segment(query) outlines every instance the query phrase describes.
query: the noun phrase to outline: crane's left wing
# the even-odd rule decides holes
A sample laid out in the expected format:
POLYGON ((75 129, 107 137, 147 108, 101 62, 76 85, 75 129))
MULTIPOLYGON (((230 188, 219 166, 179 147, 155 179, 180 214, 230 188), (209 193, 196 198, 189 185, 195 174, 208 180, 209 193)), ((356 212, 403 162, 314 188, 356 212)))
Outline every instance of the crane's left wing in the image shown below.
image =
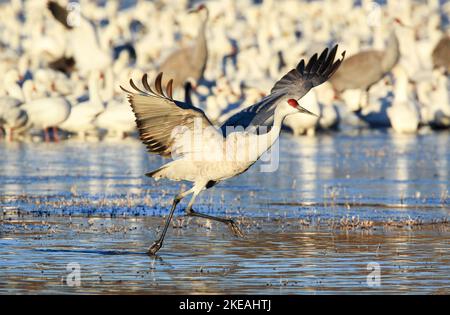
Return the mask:
POLYGON ((276 82, 271 91, 271 93, 259 102, 253 105, 248 107, 232 116, 221 126, 222 132, 225 133, 226 128, 230 126, 234 127, 239 126, 246 128, 250 126, 257 126, 263 124, 274 115, 275 109, 280 98, 290 98, 299 100, 314 87, 320 85, 326 81, 334 74, 341 64, 345 56, 345 51, 340 59, 335 61, 338 46, 336 45, 330 52, 327 47, 319 56, 315 53, 306 64, 303 58, 296 67, 283 76, 280 80, 276 82))
POLYGON ((212 142, 216 142, 224 138, 213 126, 202 110, 190 104, 174 100, 172 96, 172 79, 168 82, 165 94, 162 88, 162 72, 155 78, 155 86, 152 90, 145 73, 142 79, 142 84, 145 90, 140 89, 130 78, 130 84, 134 91, 129 91, 121 86, 122 90, 128 93, 129 101, 136 118, 136 122, 142 142, 146 145, 149 152, 158 154, 165 157, 182 157, 202 150, 204 146, 208 146, 212 142), (199 136, 198 141, 193 141, 193 136, 199 136))

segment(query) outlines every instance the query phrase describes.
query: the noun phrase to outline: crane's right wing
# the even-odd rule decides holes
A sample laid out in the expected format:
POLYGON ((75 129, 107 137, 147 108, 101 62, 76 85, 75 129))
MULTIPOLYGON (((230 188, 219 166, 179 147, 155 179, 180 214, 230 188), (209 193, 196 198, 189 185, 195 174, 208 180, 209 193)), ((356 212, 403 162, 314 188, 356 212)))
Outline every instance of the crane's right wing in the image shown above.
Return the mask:
POLYGON ((272 117, 274 113, 277 104, 277 100, 284 96, 280 93, 273 93, 263 98, 260 102, 259 102, 244 109, 238 112, 230 117, 222 124, 221 129, 222 132, 225 136, 227 133, 227 127, 235 128, 237 127, 241 127, 245 129, 251 126, 255 126, 256 127, 262 125, 272 117))
POLYGON ((229 118, 221 127, 223 134, 228 126, 234 127, 241 126, 245 128, 249 126, 259 126, 273 116, 276 107, 280 98, 290 98, 299 100, 314 87, 319 85, 325 82, 334 74, 341 64, 345 56, 345 51, 342 55, 342 59, 335 61, 335 57, 337 52, 338 46, 336 45, 330 52, 327 47, 320 55, 314 54, 305 66, 304 58, 300 61, 296 68, 290 71, 277 81, 271 91, 271 93, 259 102, 237 113, 229 118))
POLYGON ((336 61, 334 61, 337 52, 338 46, 337 44, 330 52, 327 47, 318 57, 317 53, 312 56, 306 65, 304 58, 300 61, 296 68, 291 70, 278 81, 271 90, 271 93, 282 93, 288 97, 299 100, 301 98, 311 89, 325 82, 334 74, 341 64, 345 57, 345 50, 342 54, 342 58, 336 61))
POLYGON ((130 84, 134 91, 127 90, 121 86, 122 90, 128 93, 129 101, 136 118, 136 122, 142 142, 146 145, 149 152, 156 153, 165 157, 170 156, 174 157, 174 154, 178 157, 193 153, 192 151, 202 149, 202 145, 206 146, 211 138, 218 137, 223 140, 222 135, 215 129, 202 110, 192 105, 177 101, 172 98, 172 79, 168 83, 164 94, 161 83, 163 74, 159 73, 155 80, 155 91, 150 86, 145 73, 142 79, 142 84, 146 90, 139 89, 134 82, 130 79, 130 84), (191 141, 193 136, 198 134, 202 137, 198 139, 204 142, 196 145, 191 141))

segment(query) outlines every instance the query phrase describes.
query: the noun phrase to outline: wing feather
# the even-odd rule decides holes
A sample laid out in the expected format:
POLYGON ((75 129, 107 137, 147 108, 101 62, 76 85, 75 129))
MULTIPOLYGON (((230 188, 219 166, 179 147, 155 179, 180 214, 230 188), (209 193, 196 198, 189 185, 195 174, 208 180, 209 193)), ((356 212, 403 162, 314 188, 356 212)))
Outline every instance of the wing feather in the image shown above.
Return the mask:
POLYGON ((298 100, 304 96, 310 89, 323 83, 329 79, 337 70, 345 57, 345 52, 342 53, 342 58, 336 61, 335 60, 338 47, 336 44, 330 52, 327 47, 320 55, 314 54, 307 63, 302 59, 298 64, 296 68, 291 70, 280 79, 273 87, 270 94, 258 103, 246 108, 232 116, 221 126, 222 131, 225 135, 225 131, 228 126, 242 126, 246 128, 249 126, 258 126, 265 123, 268 119, 272 117, 279 100, 282 98, 293 98, 298 100))
POLYGON ((170 79, 167 84, 166 89, 167 93, 169 98, 173 98, 173 79, 170 79))
POLYGON ((278 81, 274 86, 271 93, 278 92, 282 92, 292 98, 299 99, 305 95, 310 89, 321 84, 329 79, 334 73, 340 65, 345 56, 345 51, 342 55, 342 58, 334 62, 338 47, 336 44, 329 53, 327 48, 322 52, 319 59, 315 53, 310 59, 306 66, 304 60, 300 61, 299 65, 294 69, 289 72, 278 81))
POLYGON ((161 84, 163 74, 159 73, 155 80, 155 89, 151 88, 146 74, 141 78, 145 91, 140 88, 130 79, 130 85, 134 91, 129 91, 121 86, 121 89, 127 93, 129 101, 136 118, 136 124, 142 141, 146 146, 149 152, 156 153, 163 156, 170 156, 176 148, 181 148, 181 152, 177 152, 177 154, 184 154, 183 150, 189 150, 176 142, 187 130, 193 131, 195 120, 199 119, 202 129, 213 126, 202 110, 192 105, 177 101, 172 98, 172 85, 169 80, 165 94, 161 84))

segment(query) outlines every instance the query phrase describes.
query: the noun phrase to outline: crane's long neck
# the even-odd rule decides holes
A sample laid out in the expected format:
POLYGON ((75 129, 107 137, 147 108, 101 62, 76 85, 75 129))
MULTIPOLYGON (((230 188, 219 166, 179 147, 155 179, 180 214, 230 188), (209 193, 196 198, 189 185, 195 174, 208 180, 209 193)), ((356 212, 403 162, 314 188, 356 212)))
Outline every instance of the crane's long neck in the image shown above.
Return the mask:
POLYGON ((289 113, 283 110, 282 108, 278 107, 275 111, 273 124, 269 132, 258 136, 258 156, 260 156, 270 149, 279 137, 281 131, 282 125, 284 119, 289 113))
POLYGON ((193 65, 197 65, 204 69, 205 66, 205 62, 207 58, 208 50, 207 52, 206 31, 206 25, 208 18, 207 16, 202 22, 200 26, 195 44, 195 46, 193 58, 193 65))
POLYGON ((399 41, 394 30, 391 33, 389 38, 387 42, 387 46, 382 60, 382 69, 386 72, 390 71, 397 63, 399 59, 400 55, 399 41))

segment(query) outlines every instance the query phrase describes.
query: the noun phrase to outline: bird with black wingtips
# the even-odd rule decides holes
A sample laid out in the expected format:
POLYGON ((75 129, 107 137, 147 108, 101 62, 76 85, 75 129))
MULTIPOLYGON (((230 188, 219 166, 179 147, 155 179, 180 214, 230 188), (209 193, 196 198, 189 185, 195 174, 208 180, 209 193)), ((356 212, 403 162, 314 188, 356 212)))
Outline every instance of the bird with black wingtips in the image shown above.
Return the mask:
POLYGON ((174 100, 172 92, 173 80, 168 81, 165 93, 162 87, 162 72, 156 77, 154 88, 150 87, 146 73, 142 79, 143 90, 130 80, 132 91, 122 88, 128 95, 129 101, 135 115, 140 138, 146 146, 149 152, 173 158, 172 161, 145 175, 157 179, 164 178, 177 181, 182 180, 193 182, 193 187, 176 195, 161 235, 148 250, 149 254, 154 254, 160 249, 177 205, 185 196, 192 195, 185 211, 187 215, 218 221, 227 225, 236 236, 243 236, 242 232, 232 219, 212 216, 194 211, 193 206, 196 198, 201 191, 212 187, 218 183, 243 173, 257 161, 266 151, 270 149, 279 136, 283 121, 288 115, 300 113, 315 115, 299 105, 298 101, 313 88, 328 80, 340 66, 344 57, 344 53, 341 59, 336 60, 337 45, 330 51, 326 48, 319 56, 315 54, 307 63, 303 60, 293 69, 283 76, 273 87, 270 94, 257 103, 230 117, 219 129, 215 128, 202 110, 190 104, 174 100), (259 127, 269 121, 273 121, 266 132, 260 132, 259 127))
POLYGON ((48 9, 54 18, 64 26, 67 32, 67 38, 74 57, 76 69, 84 74, 88 74, 90 71, 97 70, 102 70, 111 66, 113 62, 113 51, 104 50, 99 41, 99 36, 97 28, 92 21, 88 19, 80 12, 76 14, 76 18, 71 18, 71 12, 66 8, 62 6, 55 1, 50 1, 46 4, 48 9))

